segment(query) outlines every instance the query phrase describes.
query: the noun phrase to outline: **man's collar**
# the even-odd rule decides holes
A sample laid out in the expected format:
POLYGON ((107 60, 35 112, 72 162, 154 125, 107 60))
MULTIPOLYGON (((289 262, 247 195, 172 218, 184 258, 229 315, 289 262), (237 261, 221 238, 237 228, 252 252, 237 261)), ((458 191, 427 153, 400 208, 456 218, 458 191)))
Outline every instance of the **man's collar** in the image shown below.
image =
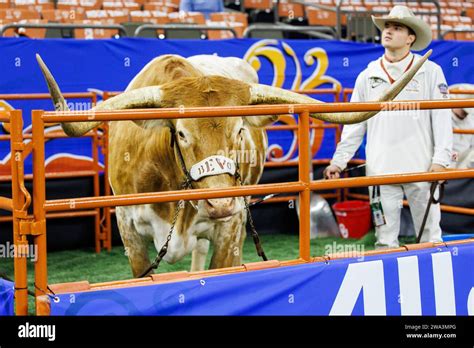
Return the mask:
MULTIPOLYGON (((383 56, 378 59, 369 63, 368 68, 368 77, 371 78, 379 78, 389 83, 388 78, 386 74, 383 70, 381 66, 380 61, 383 57, 383 56)), ((420 68, 415 75, 415 76, 421 73, 425 72, 425 62, 420 68)), ((421 60, 421 56, 417 54, 414 54, 414 63, 416 63, 420 58, 421 60)))

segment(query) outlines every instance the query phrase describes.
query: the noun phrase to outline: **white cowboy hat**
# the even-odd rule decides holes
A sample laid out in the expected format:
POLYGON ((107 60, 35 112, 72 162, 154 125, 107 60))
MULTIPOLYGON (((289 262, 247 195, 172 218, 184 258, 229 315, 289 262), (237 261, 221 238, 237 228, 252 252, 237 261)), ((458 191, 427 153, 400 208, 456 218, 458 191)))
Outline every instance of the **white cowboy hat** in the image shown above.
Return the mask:
POLYGON ((376 27, 381 31, 385 28, 385 22, 393 22, 402 24, 408 27, 414 31, 416 36, 416 39, 411 48, 413 50, 417 51, 425 49, 431 43, 432 39, 432 33, 430 28, 428 24, 421 19, 415 16, 414 14, 407 6, 398 5, 393 7, 388 16, 380 17, 371 16, 376 27))
MULTIPOLYGON (((474 84, 462 83, 458 83, 460 84, 454 84, 449 87, 450 90, 467 91, 474 91, 474 84)), ((450 97, 453 99, 474 99, 474 94, 466 94, 454 93, 450 93, 450 97)), ((463 109, 469 114, 474 113, 474 108, 461 108, 463 109)))

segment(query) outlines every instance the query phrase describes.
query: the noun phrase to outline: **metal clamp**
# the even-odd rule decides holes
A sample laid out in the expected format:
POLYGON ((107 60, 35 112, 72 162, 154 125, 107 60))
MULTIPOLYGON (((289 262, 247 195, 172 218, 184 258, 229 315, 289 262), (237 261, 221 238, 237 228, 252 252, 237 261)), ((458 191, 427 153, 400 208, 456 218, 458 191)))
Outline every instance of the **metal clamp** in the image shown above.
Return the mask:
POLYGON ((40 221, 28 220, 22 220, 24 221, 20 221, 19 225, 20 235, 31 235, 35 236, 40 235, 45 233, 46 229, 46 221, 44 220, 40 221))

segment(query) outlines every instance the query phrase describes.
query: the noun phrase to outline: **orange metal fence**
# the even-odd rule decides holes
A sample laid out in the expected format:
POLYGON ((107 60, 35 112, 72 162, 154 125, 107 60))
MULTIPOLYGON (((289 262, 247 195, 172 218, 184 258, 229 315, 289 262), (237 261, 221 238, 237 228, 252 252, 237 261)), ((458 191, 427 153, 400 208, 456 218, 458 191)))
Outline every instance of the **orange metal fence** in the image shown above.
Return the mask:
MULTIPOLYGON (((373 185, 474 177, 474 170, 457 170, 440 173, 423 173, 317 181, 310 181, 310 151, 301 151, 298 163, 299 180, 294 182, 203 190, 198 189, 125 195, 54 200, 46 200, 45 172, 44 131, 45 123, 63 121, 67 122, 74 121, 81 122, 90 120, 90 113, 61 113, 38 111, 33 111, 32 117, 33 127, 32 152, 33 156, 33 192, 34 210, 32 219, 27 217, 27 209, 32 200, 24 188, 23 163, 25 157, 21 113, 17 111, 0 114, 0 119, 12 120, 12 152, 18 160, 12 162, 12 201, 4 200, 2 204, 13 209, 14 241, 16 245, 27 243, 26 236, 30 234, 37 249, 37 260, 35 264, 35 292, 37 297, 48 293, 46 241, 46 213, 57 211, 72 211, 105 207, 185 200, 205 199, 286 192, 298 192, 300 201, 299 251, 300 259, 295 262, 310 262, 310 190, 320 190, 373 185)), ((184 114, 180 109, 154 109, 99 112, 95 113, 95 121, 105 121, 135 119, 224 117, 277 114, 286 114, 289 105, 263 106, 196 108, 186 109, 184 114)), ((299 114, 299 123, 298 136, 299 148, 309 148, 310 112, 355 111, 370 111, 411 106, 414 102, 393 102, 391 103, 346 103, 299 105, 293 105, 294 112, 299 114)), ((28 314, 27 291, 26 255, 19 255, 15 259, 16 313, 20 315, 28 314)), ((474 100, 438 101, 415 102, 422 109, 464 107, 474 107, 474 100)))
MULTIPOLYGON (((46 179, 61 178, 93 177, 94 196, 100 196, 100 171, 104 172, 103 180, 105 195, 109 196, 111 192, 108 180, 108 128, 106 124, 102 128, 103 132, 99 134, 96 130, 85 135, 92 138, 93 169, 89 170, 69 172, 46 172, 46 179), (99 167, 98 152, 102 151, 104 158, 104 168, 99 167)), ((96 252, 100 252, 101 248, 111 249, 112 245, 111 216, 115 209, 107 207, 102 210, 98 208, 90 211, 49 213, 47 218, 67 218, 89 216, 94 216, 95 246, 96 252)), ((311 95, 332 95, 335 102, 339 101, 341 93, 339 89, 335 88, 325 88, 305 90, 296 90, 295 92, 311 95)), ((338 189, 336 193, 328 193, 322 194, 323 198, 342 200, 347 198, 368 199, 368 195, 352 194, 347 189, 338 189)), ((0 94, 0 99, 13 100, 50 99, 50 94, 0 94)), ((340 141, 341 131, 340 125, 328 124, 310 124, 310 129, 335 129, 335 144, 340 141)), ((90 98, 93 104, 97 103, 98 92, 81 92, 79 93, 66 93, 65 98, 90 98)), ((267 161, 264 166, 270 168, 297 166, 297 161, 293 160, 278 162, 267 161)), ((276 125, 267 127, 268 131, 293 130, 297 139, 298 124, 294 125, 276 125)), ((453 212, 464 214, 471 214, 471 211, 464 208, 442 205, 442 211, 453 212)), ((293 194, 287 196, 271 198, 263 203, 282 202, 297 199, 293 194)), ((45 140, 67 137, 62 131, 45 135, 45 140)), ((348 96, 353 91, 350 87, 342 90, 343 100, 347 102, 348 96)), ((315 165, 324 165, 329 163, 329 159, 316 159, 311 162, 315 165)), ((458 134, 474 134, 474 130, 465 130, 455 129, 454 132, 458 134)), ((106 92, 101 93, 104 100, 121 92, 106 92)), ((0 175, 0 181, 11 181, 11 175, 0 175)), ((1 216, 0 222, 12 221, 12 216, 1 216)), ((351 160, 349 164, 362 164, 364 160, 351 160)), ((0 140, 10 140, 10 135, 0 135, 0 140)), ((467 92, 462 91, 450 90, 452 94, 467 92)), ((31 180, 33 175, 25 175, 25 180, 31 180)), ((30 138, 30 133, 23 137, 30 138)), ((474 91, 466 91, 470 93, 474 93, 474 91)), ((27 151, 31 151, 30 145, 27 151)))
MULTIPOLYGON (((111 192, 108 180, 108 126, 103 124, 101 133, 95 130, 83 136, 92 138, 92 150, 93 170, 46 172, 46 179, 92 177, 94 196, 100 196, 100 172, 103 172, 104 195, 109 196, 111 192), (99 151, 103 153, 104 169, 99 166, 99 151)), ((102 210, 98 208, 90 211, 48 213, 47 217, 51 219, 62 218, 69 218, 90 216, 94 217, 95 251, 99 253, 103 247, 110 252, 112 245, 112 232, 111 215, 115 210, 107 206, 102 210)), ((29 94, 0 94, 0 100, 33 100, 50 99, 50 93, 31 93, 29 94)), ((294 92, 312 95, 332 95, 335 101, 340 101, 340 92, 338 88, 330 88, 299 90, 294 92)), ((91 99, 92 105, 96 105, 99 93, 95 92, 78 92, 76 93, 64 93, 64 97, 68 99, 91 99)), ((340 138, 340 125, 319 125, 311 125, 311 129, 334 129, 336 133, 336 145, 340 138)), ((266 162, 265 167, 297 166, 297 161, 291 160, 282 162, 266 162)), ((280 125, 267 127, 269 131, 284 130, 298 130, 298 125, 280 125)), ((45 134, 45 141, 68 137, 61 131, 45 134)), ((266 203, 286 201, 296 199, 294 195, 285 198, 281 197, 270 198, 266 203)), ((117 92, 106 91, 99 95, 105 100, 122 92, 117 92)), ((0 175, 0 182, 11 182, 11 175, 0 175)), ((9 222, 13 220, 13 216, 0 216, 0 222, 9 222)), ((340 198, 340 194, 324 194, 324 198, 340 198)), ((6 141, 10 140, 10 134, 0 135, 0 140, 6 141)), ((314 160, 312 164, 326 164, 329 160, 314 160)), ((32 175, 25 175, 25 180, 32 180, 32 175)), ((25 134, 24 139, 30 139, 32 134, 25 134)), ((27 151, 32 151, 30 145, 27 151)))
MULTIPOLYGON (((93 181, 93 191, 95 196, 100 196, 100 173, 102 169, 99 164, 99 148, 106 139, 95 129, 83 136, 91 138, 92 152, 92 170, 66 171, 58 171, 60 172, 48 171, 46 174, 46 179, 57 179, 62 178, 66 179, 84 177, 91 177, 93 181)), ((107 233, 108 229, 106 214, 102 214, 100 208, 82 212, 60 212, 53 214, 48 214, 48 218, 68 218, 88 216, 94 217, 94 225, 95 247, 96 252, 100 252, 101 248, 105 247, 110 250, 111 244, 107 233)), ((22 100, 34 100, 51 99, 50 94, 46 93, 33 94, 0 94, 0 100, 22 100)), ((77 93, 65 93, 63 97, 73 99, 89 99, 92 105, 97 104, 97 94, 90 92, 79 92, 77 93)), ((61 131, 56 131, 45 134, 45 142, 54 139, 68 138, 68 136, 61 131)), ((11 174, 9 175, 0 175, 0 182, 9 182, 13 179, 11 174)), ((9 222, 13 220, 13 216, 1 216, 0 222, 9 222)), ((10 134, 0 135, 0 141, 8 141, 12 138, 10 134)), ((31 142, 30 144, 25 145, 25 157, 32 149, 31 142)), ((25 180, 32 181, 32 174, 23 176, 25 180)), ((32 134, 24 134, 23 139, 32 139, 32 134)), ((10 123, 5 122, 7 126, 10 123)))

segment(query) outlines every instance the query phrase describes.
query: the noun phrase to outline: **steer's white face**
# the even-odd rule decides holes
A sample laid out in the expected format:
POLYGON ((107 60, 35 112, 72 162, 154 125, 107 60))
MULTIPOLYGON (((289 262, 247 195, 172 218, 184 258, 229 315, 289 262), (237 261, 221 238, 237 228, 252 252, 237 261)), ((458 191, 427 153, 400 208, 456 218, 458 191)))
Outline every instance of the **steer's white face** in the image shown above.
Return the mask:
MULTIPOLYGON (((242 118, 238 117, 217 118, 202 119, 179 119, 175 125, 177 143, 181 151, 187 170, 191 171, 194 165, 193 174, 197 173, 196 181, 193 181, 193 188, 224 188, 241 185, 232 174, 235 169, 244 164, 240 155, 245 151, 245 136, 249 131, 242 118)), ((241 211, 244 206, 242 197, 229 198, 202 200, 193 203, 197 207, 199 216, 226 221, 234 214, 241 211)))

